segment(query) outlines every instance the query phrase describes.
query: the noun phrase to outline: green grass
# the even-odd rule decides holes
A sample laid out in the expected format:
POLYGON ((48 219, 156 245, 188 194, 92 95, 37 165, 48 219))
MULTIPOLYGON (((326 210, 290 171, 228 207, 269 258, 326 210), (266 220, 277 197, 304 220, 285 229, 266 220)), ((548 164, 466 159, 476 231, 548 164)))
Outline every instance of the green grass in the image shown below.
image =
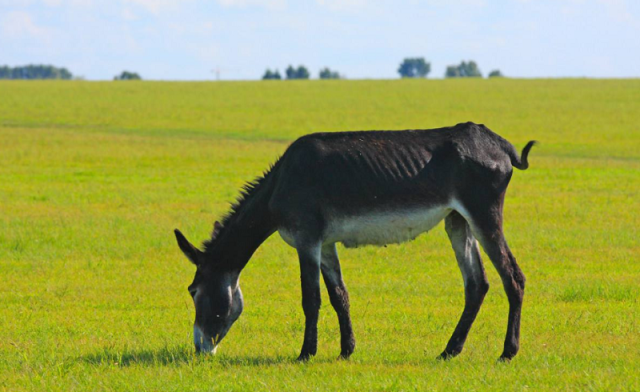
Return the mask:
POLYGON ((0 82, 0 390, 465 390, 640 390, 640 202, 640 80, 502 80, 174 83, 0 82), (484 256, 491 288, 461 356, 447 363, 434 360, 446 344, 464 305, 462 280, 442 226, 411 243, 383 248, 338 249, 352 300, 352 314, 358 347, 350 361, 335 361, 340 349, 337 320, 325 294, 319 324, 319 355, 307 364, 293 363, 302 342, 303 324, 296 253, 275 234, 259 249, 240 279, 247 302, 243 316, 234 326, 215 357, 195 357, 191 342, 193 307, 186 289, 195 271, 176 246, 172 231, 177 226, 193 241, 206 239, 215 220, 225 213, 243 183, 261 173, 297 136, 314 131, 440 127, 468 120, 484 123, 520 148, 531 138, 542 142, 530 154, 530 170, 515 173, 507 197, 504 231, 527 279, 520 354, 509 364, 497 363, 506 329, 507 301, 495 270, 484 256))

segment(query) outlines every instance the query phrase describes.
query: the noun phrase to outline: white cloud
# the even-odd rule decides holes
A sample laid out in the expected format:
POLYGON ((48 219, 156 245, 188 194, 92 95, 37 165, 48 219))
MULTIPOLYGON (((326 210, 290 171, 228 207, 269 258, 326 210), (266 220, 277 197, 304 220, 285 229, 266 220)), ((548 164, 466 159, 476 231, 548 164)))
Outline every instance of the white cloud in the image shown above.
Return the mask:
POLYGON ((629 22, 634 23, 635 19, 633 15, 629 10, 628 6, 627 1, 623 0, 596 0, 606 8, 610 16, 614 19, 621 22, 629 22))
POLYGON ((2 31, 4 36, 13 37, 20 37, 27 35, 40 40, 48 40, 50 36, 50 31, 46 28, 40 26, 35 23, 30 13, 19 11, 13 11, 6 14, 2 21, 2 31))
POLYGON ((428 2, 438 5, 448 6, 467 7, 486 7, 488 4, 486 0, 459 0, 455 2, 451 2, 447 0, 431 0, 428 2))
POLYGON ((22 9, 26 7, 34 5, 38 6, 41 5, 49 7, 74 6, 85 6, 93 4, 94 0, 0 0, 0 6, 10 7, 14 9, 22 9))
POLYGON ((19 8, 26 6, 27 6, 32 3, 32 0, 0 0, 0 6, 19 8))
POLYGON ((177 8, 185 1, 177 0, 122 0, 126 4, 130 4, 138 6, 153 14, 158 14, 162 12, 177 8))
POLYGON ((121 16, 122 14, 122 18, 128 21, 132 21, 137 19, 137 17, 129 7, 125 7, 122 11, 121 16))
POLYGON ((217 3, 225 7, 238 7, 255 6, 259 6, 270 9, 282 9, 286 8, 287 4, 287 0, 216 0, 217 3))
POLYGON ((368 2, 367 0, 315 0, 319 6, 325 7, 333 11, 350 11, 360 9, 366 7, 368 2))

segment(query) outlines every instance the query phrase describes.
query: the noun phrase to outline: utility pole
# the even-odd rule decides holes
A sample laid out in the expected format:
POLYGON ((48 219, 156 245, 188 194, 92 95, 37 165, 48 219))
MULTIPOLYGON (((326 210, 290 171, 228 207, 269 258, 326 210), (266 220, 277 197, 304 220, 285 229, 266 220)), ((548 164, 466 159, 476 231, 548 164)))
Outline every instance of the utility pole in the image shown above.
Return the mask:
POLYGON ((215 77, 217 81, 220 81, 222 72, 237 72, 240 70, 238 69, 221 68, 220 66, 216 66, 215 68, 210 71, 215 74, 215 77))

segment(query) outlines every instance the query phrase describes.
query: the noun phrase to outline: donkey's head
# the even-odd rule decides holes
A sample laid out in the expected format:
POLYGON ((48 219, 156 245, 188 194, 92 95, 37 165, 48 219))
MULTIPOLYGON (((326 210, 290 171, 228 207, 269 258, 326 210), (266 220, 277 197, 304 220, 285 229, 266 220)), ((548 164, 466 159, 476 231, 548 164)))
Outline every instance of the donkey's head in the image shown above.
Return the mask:
POLYGON ((194 328, 194 341, 196 352, 215 353, 218 345, 225 336, 234 322, 238 319, 243 310, 243 297, 239 286, 237 273, 227 272, 217 267, 215 263, 204 263, 204 253, 191 244, 177 228, 175 234, 180 248, 186 256, 197 268, 194 280, 188 288, 194 302, 196 313, 194 328))

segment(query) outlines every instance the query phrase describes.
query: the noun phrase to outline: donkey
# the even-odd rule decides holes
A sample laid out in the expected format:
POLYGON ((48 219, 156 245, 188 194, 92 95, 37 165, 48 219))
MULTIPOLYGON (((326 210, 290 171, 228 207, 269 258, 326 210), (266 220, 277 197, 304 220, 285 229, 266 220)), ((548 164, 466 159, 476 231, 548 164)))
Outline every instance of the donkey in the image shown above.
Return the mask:
POLYGON ((197 249, 176 228, 175 233, 180 249, 197 268, 194 280, 188 289, 195 303, 194 343, 197 352, 215 353, 217 346, 243 311, 243 297, 239 285, 239 275, 257 248, 277 230, 285 242, 297 250, 300 265, 303 309, 306 321, 303 344, 298 360, 307 360, 317 353, 317 325, 321 299, 319 278, 321 274, 328 289, 330 301, 338 316, 341 336, 341 358, 348 358, 355 350, 355 341, 350 315, 349 295, 343 279, 336 249, 337 241, 349 248, 364 245, 383 245, 408 241, 429 230, 443 220, 464 280, 465 304, 463 312, 450 340, 439 358, 448 359, 460 353, 489 287, 479 250, 478 240, 501 277, 509 302, 508 326, 501 359, 510 360, 519 351, 519 333, 525 278, 508 246, 503 233, 503 206, 507 187, 514 167, 523 170, 528 168, 527 156, 535 141, 529 141, 519 157, 513 145, 484 126, 469 122, 450 127, 426 130, 340 132, 310 134, 297 139, 263 176, 245 185, 238 200, 220 223, 216 221, 211 238, 203 243, 204 250, 197 249))

